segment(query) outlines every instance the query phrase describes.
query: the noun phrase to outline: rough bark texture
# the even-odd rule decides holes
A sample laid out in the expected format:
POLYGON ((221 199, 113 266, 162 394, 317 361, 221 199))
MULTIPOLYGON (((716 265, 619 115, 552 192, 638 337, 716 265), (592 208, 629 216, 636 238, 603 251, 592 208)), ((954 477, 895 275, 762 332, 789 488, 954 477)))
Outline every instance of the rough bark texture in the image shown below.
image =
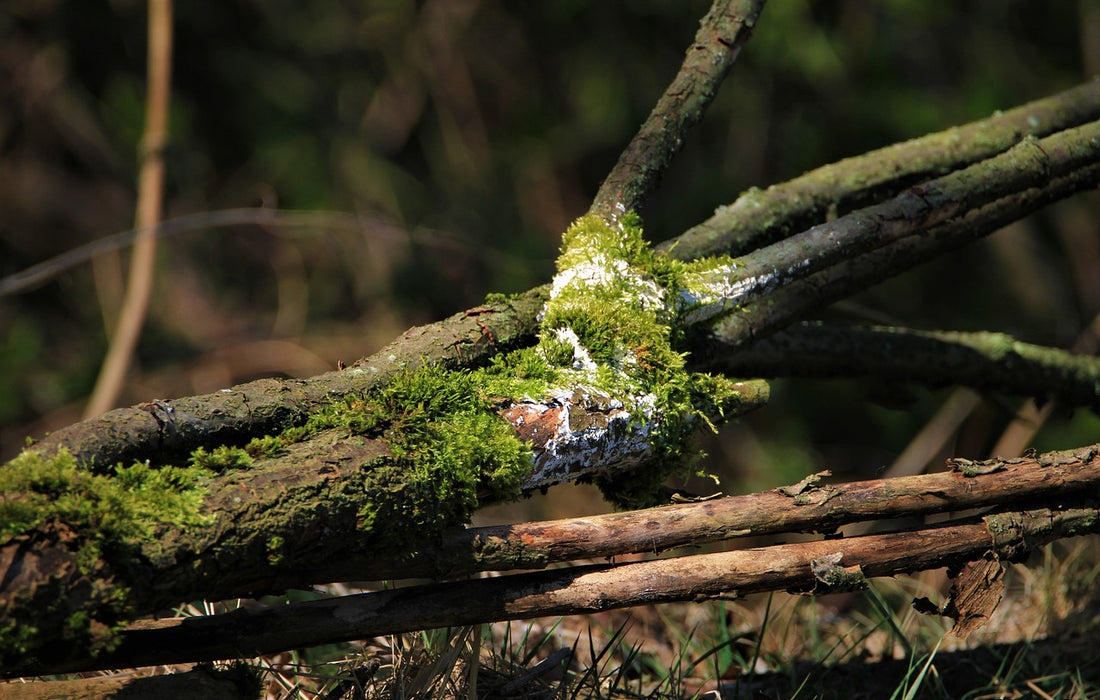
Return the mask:
POLYGON ((363 392, 385 384, 395 373, 431 362, 444 367, 474 367, 487 361, 490 356, 531 343, 538 326, 536 316, 546 299, 547 289, 541 287, 502 302, 481 306, 454 315, 446 320, 411 329, 384 348, 346 368, 305 380, 261 379, 210 394, 144 403, 133 407, 117 409, 51 433, 34 446, 48 455, 64 447, 80 460, 103 467, 147 459, 161 462, 184 457, 197 447, 244 443, 250 438, 274 433, 302 422, 310 412, 352 392, 363 392))
POLYGON ((1005 513, 976 521, 896 533, 800 543, 618 565, 604 564, 444 584, 427 585, 257 610, 244 609, 217 616, 152 621, 129 627, 115 651, 97 658, 41 659, 37 664, 11 669, 7 673, 53 673, 89 668, 150 665, 192 659, 237 658, 295 648, 416 630, 546 616, 597 612, 610 609, 674 601, 703 601, 712 597, 781 590, 819 594, 861 589, 868 578, 957 565, 979 558, 991 550, 1003 558, 1015 558, 1052 539, 1100 531, 1100 512, 1093 508, 1005 513))
POLYGON ((788 182, 762 189, 752 188, 728 206, 719 207, 714 216, 658 248, 688 259, 719 254, 741 255, 773 243, 826 220, 884 200, 920 181, 944 174, 1001 153, 1028 136, 1041 137, 1100 118, 1100 80, 1094 80, 1069 90, 999 113, 985 119, 890 146, 818 168, 788 182))
POLYGON ((1100 358, 1022 342, 1002 333, 984 332, 968 333, 918 330, 886 327, 853 327, 836 324, 804 323, 789 327, 736 352, 717 335, 701 337, 693 350, 707 369, 736 375, 769 377, 784 376, 821 377, 876 376, 898 381, 913 381, 935 386, 957 384, 979 389, 1039 397, 1051 396, 1066 404, 1100 409, 1100 358))
POLYGON ((812 478, 798 485, 765 492, 597 516, 466 529, 447 533, 440 541, 422 549, 414 560, 401 563, 374 559, 368 565, 349 560, 327 569, 338 581, 401 578, 456 578, 479 571, 543 568, 551 564, 583 558, 605 558, 634 553, 656 553, 673 548, 735 538, 791 532, 831 532, 839 526, 860 521, 920 516, 925 514, 1000 505, 1088 491, 1100 484, 1100 445, 1026 458, 977 462, 954 460, 946 472, 829 485, 812 478))
POLYGON ((163 700, 167 698, 174 700, 255 700, 261 693, 261 681, 250 668, 241 667, 224 670, 202 667, 185 672, 143 677, 119 676, 62 681, 0 683, 0 700, 163 700))

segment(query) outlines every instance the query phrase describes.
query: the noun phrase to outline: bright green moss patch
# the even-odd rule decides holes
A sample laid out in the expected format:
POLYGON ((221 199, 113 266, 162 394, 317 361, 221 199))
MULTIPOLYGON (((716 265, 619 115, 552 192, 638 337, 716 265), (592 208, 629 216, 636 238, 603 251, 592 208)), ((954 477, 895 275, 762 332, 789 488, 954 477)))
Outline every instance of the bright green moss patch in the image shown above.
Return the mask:
POLYGON ((159 526, 191 527, 206 524, 210 521, 201 511, 204 489, 201 482, 214 474, 201 466, 152 468, 147 462, 115 466, 111 474, 96 474, 79 465, 71 454, 63 450, 48 459, 33 450, 27 450, 0 468, 0 536, 17 535, 45 522, 58 521, 87 536, 90 541, 136 543, 152 538, 159 526))
POLYGON ((436 367, 425 367, 396 375, 386 386, 364 394, 344 397, 312 415, 307 423, 247 448, 265 451, 309 438, 322 431, 337 430, 353 436, 384 440, 390 455, 383 464, 372 467, 357 515, 358 528, 377 533, 380 547, 397 552, 414 553, 418 543, 447 528, 467 522, 483 496, 504 500, 520 497, 522 480, 530 472, 531 450, 494 410, 496 400, 527 390, 542 390, 548 370, 528 358, 529 351, 522 351, 476 372, 446 370, 436 367))
POLYGON ((129 616, 130 589, 110 576, 111 562, 124 552, 156 544, 160 529, 202 527, 212 520, 202 512, 205 482, 214 472, 199 466, 153 468, 146 462, 115 466, 108 474, 91 472, 65 450, 47 458, 33 450, 27 450, 0 468, 0 542, 37 530, 56 533, 60 541, 52 545, 72 553, 55 561, 49 580, 4 602, 7 609, 0 632, 0 665, 29 653, 47 637, 55 635, 93 652, 110 648, 117 638, 115 633, 129 616), (70 611, 63 607, 73 600, 82 600, 82 608, 70 611), (63 620, 60 628, 44 629, 41 624, 56 625, 59 618, 63 620))
POLYGON ((248 449, 222 445, 215 448, 209 452, 202 447, 198 448, 191 453, 189 464, 194 467, 218 473, 239 469, 248 469, 252 464, 252 455, 246 450, 248 449))
POLYGON ((674 348, 690 315, 720 313, 726 277, 722 272, 734 264, 727 258, 687 263, 656 254, 644 240, 638 217, 628 213, 613 223, 592 215, 577 220, 566 233, 551 294, 543 319, 539 351, 548 364, 576 370, 570 380, 589 385, 623 403, 651 445, 654 459, 643 466, 596 479, 608 500, 626 508, 652 504, 663 481, 672 472, 691 469, 695 455, 687 447, 688 437, 700 421, 708 425, 739 397, 730 381, 722 377, 686 371, 684 356, 674 348))

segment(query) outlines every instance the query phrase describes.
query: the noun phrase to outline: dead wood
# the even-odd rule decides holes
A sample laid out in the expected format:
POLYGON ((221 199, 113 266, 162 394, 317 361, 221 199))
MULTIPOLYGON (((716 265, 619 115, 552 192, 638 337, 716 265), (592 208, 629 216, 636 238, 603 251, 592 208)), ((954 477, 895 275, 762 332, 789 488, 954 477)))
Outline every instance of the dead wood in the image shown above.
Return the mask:
POLYGON ((116 649, 95 657, 45 658, 3 671, 9 676, 245 657, 292 649, 410 631, 548 616, 590 613, 617 608, 677 601, 697 601, 774 590, 819 594, 861 589, 868 579, 942 567, 959 567, 992 551, 1001 559, 1015 560, 1049 540, 1100 531, 1100 510, 1090 506, 999 513, 976 519, 902 532, 806 542, 625 564, 600 564, 442 584, 423 585, 261 609, 242 609, 221 615, 145 621, 126 628, 116 649))

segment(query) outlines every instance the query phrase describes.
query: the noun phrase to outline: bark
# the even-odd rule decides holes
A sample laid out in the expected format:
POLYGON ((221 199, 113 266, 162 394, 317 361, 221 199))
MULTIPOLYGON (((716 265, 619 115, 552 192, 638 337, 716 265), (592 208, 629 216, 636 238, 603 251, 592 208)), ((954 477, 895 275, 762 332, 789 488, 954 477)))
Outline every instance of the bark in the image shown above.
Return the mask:
POLYGON ((424 585, 262 609, 243 609, 217 616, 167 619, 136 624, 124 631, 120 646, 98 658, 41 659, 38 663, 7 670, 7 674, 54 673, 105 667, 140 666, 199 659, 238 658, 303 647, 439 627, 471 625, 544 616, 589 613, 617 608, 676 601, 697 601, 776 590, 819 594, 861 589, 869 578, 944 567, 957 567, 993 551, 1002 559, 1016 559, 1049 540, 1100 531, 1100 511, 1092 507, 1000 513, 982 519, 895 533, 790 544, 617 565, 604 564, 444 584, 424 585))
POLYGON ((875 376, 896 381, 913 381, 935 386, 957 384, 977 389, 1044 398, 1052 397, 1066 405, 1085 406, 1100 411, 1100 358, 1021 342, 1003 333, 926 331, 885 327, 853 327, 836 324, 804 323, 789 327, 736 352, 719 335, 702 336, 692 350, 705 369, 741 376, 779 377, 788 376, 828 378, 835 377, 875 376))
POLYGON ((660 176, 681 147, 684 133, 699 121, 737 57, 741 48, 749 38, 766 0, 717 0, 704 18, 679 71, 596 194, 590 211, 606 218, 616 218, 622 212, 640 209, 647 194, 654 189, 660 176))
MULTIPOLYGON (((907 189, 889 200, 854 212, 738 258, 732 274, 730 300, 733 304, 745 304, 764 292, 795 282, 838 263, 847 261, 1009 197, 1043 186, 1051 179, 1063 178, 1095 166, 1100 160, 1100 121, 1095 121, 1039 139, 1027 138, 1003 153, 965 168, 907 189)), ((1096 185, 1095 180, 1086 180, 1085 185, 1096 185)))
POLYGON ((719 254, 742 255, 775 242, 827 220, 888 199, 914 184, 947 173, 1002 153, 1027 136, 1042 137, 1100 118, 1100 80, 1094 80, 1074 88, 997 114, 992 117, 893 145, 821 167, 792 180, 763 189, 751 188, 730 205, 719 207, 712 217, 658 248, 687 260, 719 254))
POLYGON ((1065 176, 1051 179, 1040 187, 1032 188, 980 208, 956 219, 909 236, 853 258, 838 263, 809 276, 774 289, 738 310, 719 319, 706 332, 712 333, 729 347, 738 349, 791 324, 822 308, 989 234, 1060 199, 1094 188, 1100 183, 1100 163, 1094 163, 1065 176))
POLYGON ((372 561, 368 564, 348 560, 328 570, 335 580, 368 580, 410 578, 455 578, 481 571, 535 569, 570 560, 604 558, 637 553, 656 553, 679 547, 699 545, 729 539, 792 532, 832 533, 841 525, 872 520, 914 517, 935 513, 998 506, 1089 491, 1100 484, 1100 446, 1024 458, 981 461, 953 460, 949 472, 828 485, 812 479, 802 484, 764 492, 599 516, 465 529, 447 533, 440 541, 422 548, 415 559, 405 562, 372 561))
POLYGON ((150 459, 161 462, 182 458, 198 447, 237 444, 302 423, 311 412, 344 396, 382 386, 397 373, 429 363, 449 368, 471 367, 484 363, 493 355, 532 343, 538 324, 535 316, 546 300, 547 288, 541 287, 502 302, 483 305, 451 316, 443 321, 412 328, 384 348, 346 368, 304 380, 262 379, 204 395, 149 402, 113 411, 56 431, 36 443, 35 448, 48 455, 65 448, 83 462, 108 468, 114 464, 150 459))
MULTIPOLYGON (((354 514, 337 512, 340 496, 321 491, 312 506, 322 509, 317 523, 306 522, 308 508, 300 508, 297 525, 304 532, 285 546, 304 551, 289 559, 296 566, 251 565, 250 556, 267 556, 265 532, 255 531, 255 555, 243 543, 235 549, 217 541, 201 554, 202 565, 228 572, 224 575, 252 586, 291 586, 324 581, 407 576, 462 576, 476 571, 543 567, 556 562, 661 550, 751 535, 814 531, 830 533, 845 523, 992 506, 1028 503, 1057 497, 1063 504, 1070 495, 1091 492, 1100 481, 1100 446, 1021 459, 980 461, 954 460, 951 472, 837 485, 821 485, 814 476, 797 485, 751 495, 588 518, 458 531, 424 547, 413 561, 381 555, 375 542, 333 553, 317 535, 319 527, 340 527, 340 518, 354 518, 354 514)), ((59 643, 45 648, 34 658, 8 660, 13 673, 51 672, 88 662, 88 650, 59 643)), ((998 550, 1003 559, 1022 555, 1021 542, 1032 543, 1038 520, 1017 521, 1008 516, 997 516, 998 550)), ((145 572, 147 590, 163 593, 167 584, 189 590, 196 584, 189 560, 145 572)), ((668 575, 672 591, 696 557, 683 558, 668 575)), ((262 502, 264 477, 252 485, 240 484, 242 491, 256 490, 262 502)), ((206 660, 214 656, 174 656, 172 661, 206 660)), ((532 581, 560 581, 556 570, 532 581)), ((37 542, 34 554, 45 558, 51 550, 37 542)), ((761 557, 786 550, 767 548, 754 551, 761 557)), ((453 588, 441 588, 424 589, 449 597, 453 588)), ((310 636, 289 646, 305 646, 315 642, 310 636)), ((649 569, 623 569, 623 578, 649 569)), ((410 630, 427 623, 414 615, 410 630)), ((826 539, 822 546, 857 541, 826 539)), ((731 554, 730 565, 745 566, 744 561, 731 554)), ((742 578, 732 588, 757 585, 742 578)), ((136 659, 115 659, 116 665, 135 664, 136 659)), ((212 530, 220 532, 232 526, 222 521, 212 530)), ((241 644, 241 633, 223 630, 241 644)), ((284 487, 292 493, 301 486, 291 482, 284 487)), ((660 595, 665 583, 650 586, 660 595)), ((242 655, 260 649, 241 647, 242 655)), ((292 539, 293 529, 279 531, 292 539)), ((627 596, 620 605, 634 605, 627 596)), ((470 624, 457 620, 441 624, 470 624)), ((652 602, 683 598, 655 598, 652 602)))

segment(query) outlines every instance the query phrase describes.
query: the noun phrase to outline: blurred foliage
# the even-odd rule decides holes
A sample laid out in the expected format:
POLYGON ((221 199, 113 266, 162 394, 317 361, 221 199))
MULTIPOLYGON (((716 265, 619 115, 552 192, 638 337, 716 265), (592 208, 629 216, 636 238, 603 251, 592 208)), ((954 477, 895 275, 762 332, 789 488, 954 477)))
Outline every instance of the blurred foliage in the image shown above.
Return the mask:
MULTIPOLYGON (((356 212, 363 227, 292 231, 251 226, 189 232, 161 246, 157 288, 126 402, 212 390, 266 374, 311 375, 370 352, 406 328, 476 304, 486 292, 516 292, 548 280, 561 231, 586 208, 600 181, 675 72, 706 2, 555 2, 515 5, 485 0, 231 1, 176 4, 171 146, 168 155, 168 216, 249 205, 356 212)), ((1055 3, 833 0, 771 3, 703 124, 685 139, 684 149, 643 214, 654 238, 676 235, 749 186, 764 186, 833 160, 983 116, 1079 83, 1089 71, 1086 29, 1098 21, 1090 0, 1055 3)), ((131 225, 143 113, 145 4, 137 0, 9 0, 0 11, 0 276, 131 225)), ((1084 199, 1049 211, 990 239, 868 292, 841 312, 923 327, 1003 330, 1032 341, 1066 345, 1100 307, 1096 201, 1084 199)), ((76 268, 37 290, 0 300, 0 452, 9 457, 24 438, 75 420, 101 361, 125 272, 125 253, 76 268)), ((717 463, 745 465, 750 435, 777 474, 828 463, 866 470, 890 463, 945 394, 856 381, 790 382, 777 382, 773 405, 709 447, 717 463)), ((1059 422, 1060 447, 1095 440, 1096 421, 1059 422)), ((988 446, 1016 401, 994 405, 974 444, 988 446)))

